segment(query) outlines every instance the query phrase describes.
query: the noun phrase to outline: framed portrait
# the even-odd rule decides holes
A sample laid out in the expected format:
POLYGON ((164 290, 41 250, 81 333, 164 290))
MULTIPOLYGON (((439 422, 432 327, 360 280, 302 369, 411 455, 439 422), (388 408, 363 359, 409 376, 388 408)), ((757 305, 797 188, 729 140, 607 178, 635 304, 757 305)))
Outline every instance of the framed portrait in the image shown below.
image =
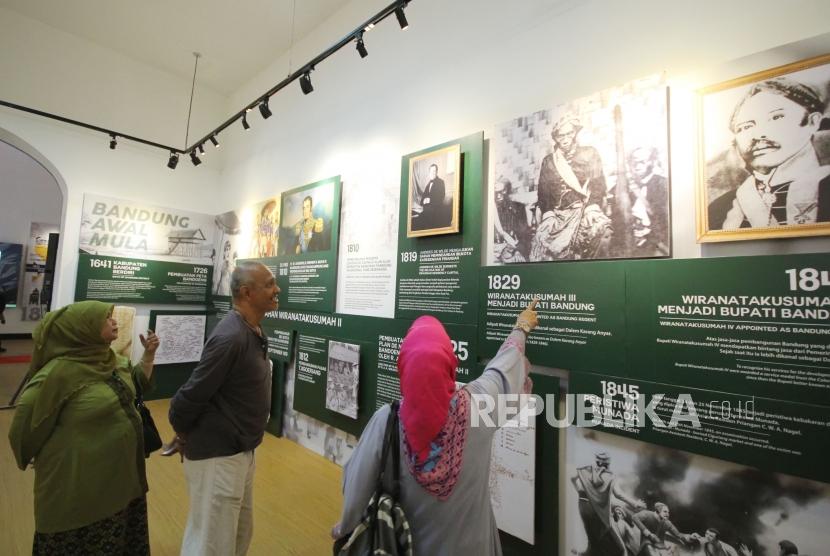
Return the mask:
POLYGON ((409 159, 407 237, 420 237, 458 233, 460 229, 460 204, 461 188, 460 184, 461 162, 460 144, 438 149, 409 159))
POLYGON ((713 242, 826 235, 830 234, 830 121, 827 117, 827 103, 830 90, 830 54, 763 71, 705 88, 700 91, 700 117, 699 176, 697 188, 697 236, 699 242, 713 242))
POLYGON ((671 255, 670 171, 668 141, 668 91, 662 74, 656 74, 512 119, 496 126, 491 139, 493 178, 489 202, 493 222, 488 257, 492 264, 667 257, 671 255))
POLYGON ((332 249, 332 225, 335 208, 335 183, 332 179, 319 182, 291 190, 282 194, 281 222, 279 235, 280 255, 303 255, 312 253, 327 252, 332 249))

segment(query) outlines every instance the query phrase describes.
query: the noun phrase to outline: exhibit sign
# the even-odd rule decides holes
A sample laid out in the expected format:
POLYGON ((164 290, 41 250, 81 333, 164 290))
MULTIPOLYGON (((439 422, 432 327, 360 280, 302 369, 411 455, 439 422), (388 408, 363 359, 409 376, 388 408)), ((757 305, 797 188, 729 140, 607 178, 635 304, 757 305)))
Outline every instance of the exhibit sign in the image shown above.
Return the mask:
POLYGON ((207 302, 211 280, 211 267, 204 265, 144 260, 83 254, 79 254, 75 296, 76 301, 92 299, 111 302, 150 304, 203 304, 207 302))
POLYGON ((483 133, 478 133, 406 155, 401 160, 401 196, 398 238, 398 255, 395 318, 400 319, 413 319, 423 314, 432 314, 445 323, 469 323, 475 321, 478 310, 478 297, 477 284, 468 280, 478 272, 480 263, 482 191, 483 175, 483 133), (454 180, 461 179, 460 188, 430 185, 439 178, 429 179, 436 167, 455 176, 454 180), (441 199, 429 200, 429 191, 442 190, 441 199), (439 203, 445 204, 440 210, 423 209, 439 203), (419 166, 410 166, 412 160, 425 162, 419 166), (412 180, 421 181, 421 186, 411 186, 412 180), (460 202, 460 216, 453 216, 460 202), (409 237, 415 228, 417 237, 409 237), (454 230, 461 232, 442 235, 454 230), (413 220, 422 222, 414 225, 413 220))
POLYGON ((342 247, 339 251, 336 312, 364 316, 393 318, 395 308, 395 286, 397 247, 397 218, 399 203, 396 189, 388 185, 397 180, 397 163, 393 160, 391 169, 384 163, 380 168, 374 160, 343 178, 340 241, 342 247))
POLYGON ((44 312, 48 296, 44 290, 45 269, 48 251, 50 233, 58 234, 60 228, 56 225, 36 222, 32 222, 30 228, 30 234, 26 257, 25 271, 23 276, 21 304, 22 308, 22 320, 36 321, 41 319, 44 312))
POLYGON ((520 312, 526 308, 532 299, 540 300, 536 307, 539 324, 527 340, 526 352, 529 359, 539 365, 576 371, 595 371, 599 369, 625 369, 626 333, 625 306, 625 266, 615 262, 581 262, 550 265, 517 265, 481 268, 479 290, 483 298, 480 304, 479 329, 479 352, 482 357, 493 357, 512 329, 520 312))
POLYGON ((706 389, 746 393, 763 397, 830 406, 830 254, 817 254, 629 262, 627 273, 627 317, 630 338, 629 365, 642 379, 706 389))
POLYGON ((79 238, 79 251, 83 254, 102 255, 140 259, 198 264, 212 264, 213 252, 214 216, 91 194, 85 194, 83 204, 79 238))
POLYGON ((671 255, 668 94, 663 75, 657 74, 589 95, 558 106, 530 113, 496 126, 491 135, 490 158, 493 162, 493 186, 490 204, 493 217, 492 242, 487 262, 514 263, 566 260, 663 257, 671 255))
POLYGON ((277 266, 276 276, 280 287, 279 301, 282 308, 307 311, 334 312, 337 283, 337 251, 339 234, 341 179, 337 176, 282 193, 281 221, 279 239, 279 256, 275 259, 264 259, 277 266))
POLYGON ((268 352, 270 357, 275 360, 285 363, 290 362, 292 355, 294 343, 294 336, 293 331, 280 327, 270 325, 268 321, 264 321, 261 325, 262 331, 266 335, 268 343, 268 352))
POLYGON ((830 418, 827 414, 826 407, 753 396, 746 392, 734 393, 627 379, 588 373, 576 373, 570 378, 570 388, 577 396, 568 402, 574 404, 568 415, 577 417, 576 423, 652 443, 773 471, 785 469, 791 474, 825 482, 830 481, 830 469, 827 465, 825 447, 830 445, 830 418), (580 417, 582 405, 589 410, 580 417), (593 421, 580 423, 579 418, 593 421))

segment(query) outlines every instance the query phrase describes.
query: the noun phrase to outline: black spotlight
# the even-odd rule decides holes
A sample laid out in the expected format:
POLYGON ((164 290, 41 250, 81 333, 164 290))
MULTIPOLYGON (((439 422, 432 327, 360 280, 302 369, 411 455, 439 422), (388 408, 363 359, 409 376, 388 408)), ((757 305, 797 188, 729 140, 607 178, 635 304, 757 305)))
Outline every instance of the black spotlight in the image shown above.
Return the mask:
POLYGON ((205 151, 202 143, 198 147, 198 149, 200 156, 204 156, 205 155, 205 151))
POLYGON ((215 148, 219 148, 220 146, 220 142, 219 144, 218 140, 215 135, 212 135, 210 138, 211 143, 212 143, 215 148))
POLYGON ((356 44, 356 48, 361 58, 364 58, 368 56, 368 52, 365 46, 363 39, 362 34, 358 38, 356 44))
POLYGON ((250 128, 250 126, 247 120, 247 114, 243 114, 242 121, 242 125, 245 130, 251 129, 250 128))
POLYGON ((398 6, 395 10, 395 14, 399 23, 401 29, 406 30, 409 25, 407 20, 402 6, 398 6))
POLYGON ((116 135, 111 135, 111 140, 109 144, 109 148, 112 150, 115 150, 117 145, 116 135))
POLYGON ((171 151, 169 159, 167 165, 167 167, 173 170, 176 168, 179 161, 179 155, 173 151, 171 151))
POLYGON ((314 89, 312 85, 309 72, 305 72, 299 79, 302 92, 307 95, 307 94, 311 93, 314 89))
POLYGON ((261 114, 263 119, 267 119, 272 115, 272 111, 270 109, 268 105, 268 98, 266 98, 259 104, 259 110, 261 114))
POLYGON ((197 166, 202 163, 195 150, 194 150, 190 152, 190 156, 192 164, 195 166, 197 166))

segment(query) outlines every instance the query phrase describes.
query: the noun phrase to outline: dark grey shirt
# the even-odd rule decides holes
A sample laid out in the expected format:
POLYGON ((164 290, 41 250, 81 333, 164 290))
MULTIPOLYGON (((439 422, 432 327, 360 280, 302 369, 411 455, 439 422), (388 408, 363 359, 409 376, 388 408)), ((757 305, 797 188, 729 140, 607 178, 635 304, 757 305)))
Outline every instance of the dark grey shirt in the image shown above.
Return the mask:
POLYGON ((206 343, 199 363, 188 380, 177 392, 170 403, 169 419, 173 429, 186 436, 185 457, 193 460, 232 455, 253 449, 261 443, 270 411, 271 377, 271 364, 264 356, 260 337, 247 325, 239 313, 231 311, 216 327, 206 343))

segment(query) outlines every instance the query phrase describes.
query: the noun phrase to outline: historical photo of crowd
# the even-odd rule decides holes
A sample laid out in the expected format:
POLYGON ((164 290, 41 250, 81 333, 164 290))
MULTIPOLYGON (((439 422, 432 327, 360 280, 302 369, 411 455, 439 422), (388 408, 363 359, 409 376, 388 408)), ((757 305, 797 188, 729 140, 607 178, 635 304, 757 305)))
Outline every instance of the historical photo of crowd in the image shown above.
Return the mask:
POLYGON ((334 341, 330 341, 327 368, 326 391, 326 408, 356 419, 358 410, 359 358, 361 349, 358 345, 334 341))
POLYGON ((496 127, 492 140, 493 165, 494 257, 496 262, 511 263, 564 260, 661 257, 670 256, 669 188, 667 90, 660 77, 651 77, 518 118, 496 127))
POLYGON ((813 555, 827 554, 826 539, 822 538, 830 520, 830 486, 821 483, 748 467, 649 444, 583 428, 569 430, 568 490, 567 497, 567 554, 582 556, 759 556, 813 555))
POLYGON ((705 241, 749 239, 830 233, 830 121, 827 117, 827 106, 830 95, 830 55, 821 59, 770 70, 707 88, 702 93, 702 145, 704 161, 703 178, 698 195, 698 235, 705 241))

